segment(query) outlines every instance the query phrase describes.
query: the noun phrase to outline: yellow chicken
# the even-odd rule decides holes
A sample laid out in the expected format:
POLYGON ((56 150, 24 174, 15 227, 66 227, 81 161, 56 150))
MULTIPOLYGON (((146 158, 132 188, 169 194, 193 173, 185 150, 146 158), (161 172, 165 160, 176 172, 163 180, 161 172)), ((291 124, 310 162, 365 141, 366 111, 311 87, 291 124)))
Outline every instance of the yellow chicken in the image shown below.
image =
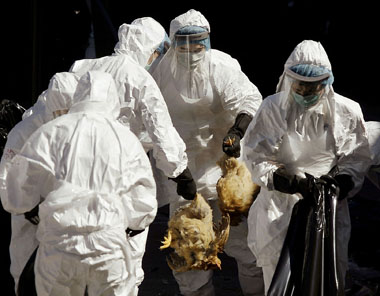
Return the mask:
POLYGON ((191 203, 179 208, 169 221, 167 235, 164 239, 163 244, 160 248, 161 250, 170 247, 174 249, 174 252, 170 253, 167 258, 167 262, 170 268, 178 272, 182 272, 190 270, 207 270, 213 268, 217 268, 221 269, 221 262, 217 255, 218 253, 222 252, 229 235, 229 227, 230 222, 229 215, 225 214, 222 218, 217 228, 213 221, 212 209, 206 200, 198 193, 195 198, 191 203))
POLYGON ((217 163, 222 170, 222 176, 218 181, 216 187, 219 199, 218 200, 220 210, 224 213, 229 213, 230 217, 231 225, 234 226, 238 225, 241 221, 242 215, 247 216, 250 207, 260 191, 260 187, 252 181, 250 172, 243 162, 238 161, 236 158, 224 155, 217 163))

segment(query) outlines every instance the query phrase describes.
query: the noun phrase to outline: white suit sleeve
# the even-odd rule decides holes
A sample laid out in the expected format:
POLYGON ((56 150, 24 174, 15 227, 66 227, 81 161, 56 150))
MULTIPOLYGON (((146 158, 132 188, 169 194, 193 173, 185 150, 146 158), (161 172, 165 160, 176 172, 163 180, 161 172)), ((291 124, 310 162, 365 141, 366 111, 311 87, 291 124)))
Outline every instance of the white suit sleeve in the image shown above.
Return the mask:
POLYGON ((125 207, 125 211, 128 221, 128 227, 134 230, 142 230, 149 226, 153 221, 156 215, 157 210, 156 187, 151 168, 150 163, 140 143, 136 143, 128 147, 128 160, 125 166, 125 172, 123 176, 124 182, 125 180, 127 190, 119 193, 122 197, 123 203, 125 207))
POLYGON ((213 77, 216 89, 220 96, 222 105, 225 110, 235 110, 236 114, 243 113, 247 113, 253 117, 262 103, 262 96, 258 89, 242 71, 237 61, 228 55, 214 50, 212 54, 216 53, 216 59, 219 61, 214 63, 214 73, 213 77))
POLYGON ((252 174, 253 179, 256 184, 266 187, 271 190, 273 187, 273 182, 272 180, 273 172, 281 165, 276 162, 276 156, 282 136, 283 136, 285 123, 280 109, 272 102, 270 98, 266 98, 263 102, 248 129, 245 136, 245 147, 244 158, 252 174))
POLYGON ((367 171, 366 177, 378 188, 380 189, 380 180, 379 176, 380 166, 380 122, 376 121, 366 121, 366 127, 368 134, 369 143, 371 154, 371 163, 367 171))
POLYGON ((363 183, 365 175, 371 162, 371 154, 368 139, 368 135, 366 130, 363 116, 360 107, 352 101, 348 101, 350 103, 340 104, 340 110, 336 110, 338 115, 336 119, 335 133, 337 134, 337 153, 339 158, 337 163, 340 174, 347 174, 352 176, 355 186, 355 188, 350 192, 349 196, 352 196, 359 191, 363 183), (341 121, 345 123, 345 129, 340 125, 341 121))
POLYGON ((9 212, 16 214, 21 214, 31 210, 41 201, 41 197, 47 194, 52 186, 52 182, 54 179, 54 165, 51 157, 52 153, 46 136, 44 134, 36 133, 31 136, 25 144, 18 155, 16 155, 13 159, 6 178, 6 185, 9 197, 8 203, 3 206, 9 212))
POLYGON ((8 134, 7 140, 1 162, 0 167, 0 192, 1 198, 4 208, 8 208, 8 204, 10 203, 9 198, 14 198, 13 196, 8 194, 6 183, 6 179, 14 157, 14 156, 18 154, 26 141, 33 132, 37 130, 42 124, 40 120, 41 116, 38 112, 34 112, 34 113, 24 119, 16 124, 8 134))
POLYGON ((366 122, 366 129, 368 133, 368 138, 370 147, 371 155, 372 163, 371 161, 371 166, 379 166, 380 164, 380 122, 376 121, 370 121, 366 122))
POLYGON ((164 99, 155 81, 149 76, 146 81, 145 85, 140 94, 139 106, 138 107, 142 115, 142 120, 153 143, 153 157, 155 158, 157 167, 163 171, 167 177, 176 177, 186 169, 187 165, 186 145, 185 144, 174 127, 167 107, 164 99))
POLYGON ((4 149, 0 164, 0 195, 2 204, 4 209, 6 209, 10 208, 9 204, 11 201, 9 200, 9 196, 6 184, 6 178, 8 174, 8 172, 12 164, 12 158, 20 152, 16 149, 12 149, 7 145, 8 141, 4 149))

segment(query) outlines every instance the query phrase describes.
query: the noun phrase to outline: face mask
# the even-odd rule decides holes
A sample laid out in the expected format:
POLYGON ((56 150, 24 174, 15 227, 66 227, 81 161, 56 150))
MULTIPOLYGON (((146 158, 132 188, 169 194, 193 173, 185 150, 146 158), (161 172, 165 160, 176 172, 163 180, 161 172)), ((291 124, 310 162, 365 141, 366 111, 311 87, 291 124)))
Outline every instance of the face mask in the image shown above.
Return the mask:
POLYGON ((178 52, 177 53, 177 62, 186 67, 190 67, 190 69, 194 69, 202 60, 205 54, 205 51, 202 51, 198 53, 178 52))
POLYGON ((312 106, 317 103, 318 99, 319 99, 321 94, 310 95, 304 96, 300 95, 293 91, 291 91, 291 94, 294 100, 300 105, 306 108, 312 106))

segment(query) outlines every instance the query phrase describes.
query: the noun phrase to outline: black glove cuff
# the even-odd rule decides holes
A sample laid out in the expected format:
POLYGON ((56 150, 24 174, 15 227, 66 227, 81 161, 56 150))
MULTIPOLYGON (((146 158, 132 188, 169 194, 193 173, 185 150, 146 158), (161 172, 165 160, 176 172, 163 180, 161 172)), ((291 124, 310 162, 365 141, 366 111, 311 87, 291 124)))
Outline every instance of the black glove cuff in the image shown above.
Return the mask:
POLYGON ((313 189, 313 182, 314 178, 312 175, 305 173, 305 178, 302 178, 295 175, 289 175, 284 168, 278 168, 273 174, 273 181, 274 189, 281 192, 285 193, 290 194, 300 193, 304 198, 308 198, 311 194, 313 189))
POLYGON ((177 194, 188 200, 193 200, 196 194, 196 184, 189 169, 190 168, 186 168, 180 175, 175 178, 169 178, 172 180, 177 183, 177 194))
POLYGON ((239 135, 237 134, 228 134, 223 140, 222 150, 225 153, 230 157, 234 157, 236 158, 240 157, 240 141, 241 139, 239 135))
POLYGON ((189 182, 193 181, 193 178, 191 173, 188 167, 181 173, 181 174, 174 178, 168 178, 170 179, 177 183, 182 182, 189 182))
POLYGON ((241 140, 243 138, 248 127, 253 118, 251 115, 244 113, 240 113, 236 118, 234 125, 229 129, 228 134, 234 134, 239 136, 241 140))
POLYGON ((126 232, 129 237, 132 237, 141 233, 146 229, 140 230, 135 230, 128 228, 127 227, 126 232))
POLYGON ((339 195, 338 199, 341 200, 347 197, 348 193, 354 188, 354 183, 351 176, 346 174, 339 174, 341 175, 336 175, 334 179, 335 179, 338 184, 339 188, 339 195))
POLYGON ((285 193, 289 194, 293 194, 297 192, 297 183, 298 181, 295 175, 288 175, 285 169, 283 168, 278 168, 273 174, 273 185, 275 190, 285 193))
POLYGON ((25 219, 26 219, 33 224, 36 225, 39 223, 39 215, 38 217, 39 211, 39 205, 38 205, 31 210, 31 211, 24 213, 24 215, 25 219))
POLYGON ((309 199, 312 195, 314 188, 314 184, 316 179, 311 175, 307 173, 305 173, 305 178, 303 178, 297 177, 297 192, 299 192, 305 199, 309 199))

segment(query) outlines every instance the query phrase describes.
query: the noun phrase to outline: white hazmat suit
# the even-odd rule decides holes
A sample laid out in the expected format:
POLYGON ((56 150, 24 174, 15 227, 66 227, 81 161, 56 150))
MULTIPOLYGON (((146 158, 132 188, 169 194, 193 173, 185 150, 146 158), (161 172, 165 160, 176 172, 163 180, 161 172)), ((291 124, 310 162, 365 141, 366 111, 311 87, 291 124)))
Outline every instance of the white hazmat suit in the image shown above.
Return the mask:
POLYGON ((366 124, 368 135, 372 161, 371 160, 371 165, 368 171, 367 176, 370 181, 378 188, 380 189, 380 122, 376 121, 367 121, 366 124))
POLYGON ((113 55, 95 59, 77 60, 69 70, 80 75, 90 70, 103 71, 111 74, 115 81, 119 96, 121 107, 120 120, 130 127, 131 131, 135 133, 141 141, 146 151, 153 149, 153 155, 159 168, 169 177, 176 177, 187 167, 186 147, 173 126, 166 104, 155 82, 150 75, 144 68, 153 52, 157 48, 164 38, 165 32, 161 25, 151 18, 145 18, 140 21, 136 20, 131 24, 124 24, 119 27, 119 41, 115 47, 113 55), (145 129, 151 139, 146 140, 145 129))
MULTIPOLYGON (((331 85, 326 85, 323 95, 315 105, 305 109, 290 98, 290 78, 284 73, 280 78, 276 94, 265 98, 260 108, 247 131, 245 139, 245 159, 252 173, 253 181, 261 186, 261 190, 250 210, 248 218, 249 231, 248 242, 252 251, 256 256, 258 265, 263 267, 265 286, 267 291, 271 282, 280 254, 286 234, 294 204, 302 197, 297 194, 287 194, 273 189, 273 174, 280 166, 284 166, 290 174, 305 177, 304 173, 308 173, 316 177, 327 174, 333 166, 337 165, 341 173, 350 175, 353 179, 355 187, 348 196, 351 196, 360 189, 364 176, 364 170, 369 160, 369 154, 367 134, 364 125, 363 115, 359 104, 334 92, 331 85)), ((295 65, 302 64, 320 66, 331 71, 331 66, 326 53, 319 42, 307 40, 298 44, 285 64, 285 69, 295 65)), ((346 198, 338 202, 337 217, 337 228, 338 262, 343 277, 347 268, 347 250, 350 233, 350 222, 346 198)))
MULTIPOLYGON (((67 72, 62 72, 56 74, 51 78, 48 89, 40 95, 36 104, 34 105, 33 112, 28 113, 9 133, 0 165, 0 197, 3 205, 6 209, 15 197, 9 194, 6 185, 6 179, 13 157, 18 154, 26 141, 37 129, 45 123, 54 118, 53 114, 62 113, 62 110, 68 109, 72 104, 73 95, 77 85, 78 78, 75 74, 67 72)), ((25 219, 24 215, 11 215, 11 227, 12 231, 10 245, 10 262, 11 260, 10 270, 15 282, 15 289, 17 290, 19 278, 24 267, 31 255, 38 245, 36 234, 37 226, 25 219)), ((29 111, 33 110, 30 107, 29 111)))
MULTIPOLYGON (((261 94, 242 71, 238 62, 226 53, 209 48, 200 59, 197 55, 188 57, 177 54, 175 35, 179 29, 194 26, 202 29, 206 35, 210 30, 210 26, 205 17, 198 11, 192 9, 171 21, 170 30, 171 47, 162 59, 152 74, 161 90, 167 104, 174 125, 186 144, 190 170, 197 185, 197 191, 209 200, 214 210, 214 218, 218 219, 220 214, 217 204, 216 184, 222 173, 216 162, 223 156, 222 147, 223 139, 239 113, 245 113, 254 116, 262 100, 261 94), (195 62, 189 68, 184 65, 182 57, 185 61, 195 62)), ((225 247, 226 253, 237 260, 240 283, 245 295, 257 295, 255 289, 261 290, 257 285, 262 287, 261 269, 256 267, 255 260, 246 243, 247 231, 247 222, 242 222, 238 227, 231 227, 229 239, 225 247)), ((183 295, 213 295, 212 278, 213 272, 209 271, 193 271, 174 274, 183 295)), ((171 213, 186 202, 176 194, 173 184, 161 178, 159 186, 165 187, 164 191, 168 198, 171 213)))
MULTIPOLYGON (((111 74, 114 78, 119 96, 121 106, 120 121, 130 127, 131 131, 136 134, 146 151, 152 150, 152 155, 157 166, 167 177, 177 177, 187 168, 187 156, 185 152, 186 147, 173 125, 165 102, 157 85, 151 76, 144 68, 147 64, 150 57, 164 39, 165 31, 159 23, 149 16, 134 20, 131 24, 124 24, 119 27, 119 41, 115 46, 113 55, 95 59, 85 59, 77 61, 72 65, 70 71, 80 74, 90 70, 104 71, 111 74)), ((137 285, 141 283, 143 279, 142 261, 149 229, 129 239, 130 245, 139 268, 137 270, 138 274, 137 285)))
POLYGON ((119 100, 113 79, 109 74, 95 71, 86 73, 79 81, 74 97, 75 102, 67 115, 58 118, 42 126, 27 140, 20 153, 14 157, 6 180, 9 194, 15 198, 10 200, 6 207, 7 211, 16 214, 23 214, 39 204, 40 223, 36 234, 40 244, 37 254, 35 266, 36 286, 38 295, 73 295, 83 296, 87 287, 88 295, 135 295, 135 271, 130 259, 125 229, 129 228, 137 230, 145 229, 153 220, 156 214, 157 204, 155 197, 155 185, 149 161, 143 148, 134 134, 126 127, 116 120, 120 110, 119 100))

